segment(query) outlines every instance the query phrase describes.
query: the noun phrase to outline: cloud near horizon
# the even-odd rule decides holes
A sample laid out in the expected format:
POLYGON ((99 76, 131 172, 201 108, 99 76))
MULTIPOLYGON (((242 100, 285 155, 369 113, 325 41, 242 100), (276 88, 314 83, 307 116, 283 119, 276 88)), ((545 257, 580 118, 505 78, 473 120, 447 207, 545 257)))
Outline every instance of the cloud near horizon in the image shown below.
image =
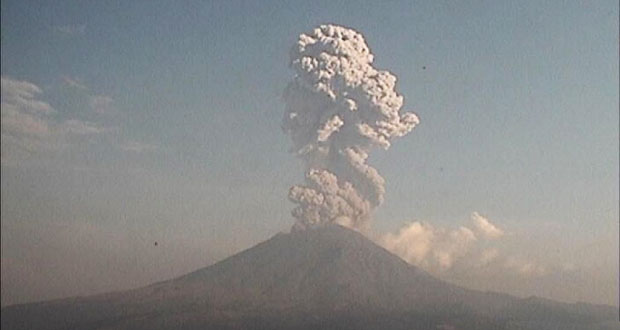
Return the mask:
POLYGON ((462 225, 455 229, 439 227, 426 222, 416 221, 402 227, 397 233, 388 233, 378 238, 378 243, 410 264, 420 267, 432 274, 439 276, 452 276, 467 272, 477 271, 489 273, 502 273, 524 277, 533 277, 544 276, 547 272, 547 268, 533 261, 518 255, 512 255, 501 251, 498 247, 492 246, 493 242, 498 240, 504 236, 505 232, 487 218, 474 211, 471 215, 472 228, 462 225))

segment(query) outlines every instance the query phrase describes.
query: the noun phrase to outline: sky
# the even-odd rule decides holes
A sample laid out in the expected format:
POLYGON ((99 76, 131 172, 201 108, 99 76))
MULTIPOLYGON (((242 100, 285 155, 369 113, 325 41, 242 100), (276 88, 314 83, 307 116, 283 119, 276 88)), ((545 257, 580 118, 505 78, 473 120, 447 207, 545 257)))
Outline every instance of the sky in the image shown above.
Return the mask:
POLYGON ((421 124, 386 150, 373 150, 368 161, 386 180, 385 202, 373 214, 371 237, 406 260, 446 280, 477 289, 501 291, 521 296, 537 295, 554 299, 618 305, 619 159, 618 1, 525 1, 513 2, 385 1, 209 1, 1 1, 2 148, 1 153, 1 305, 132 288, 177 276, 213 263, 291 228, 293 204, 286 198, 290 187, 303 181, 303 163, 288 151, 292 144, 281 128, 284 106, 282 92, 295 73, 288 67, 290 50, 300 35, 329 22, 362 32, 375 58, 374 66, 398 76, 397 91, 405 97, 403 110, 417 113, 421 124))

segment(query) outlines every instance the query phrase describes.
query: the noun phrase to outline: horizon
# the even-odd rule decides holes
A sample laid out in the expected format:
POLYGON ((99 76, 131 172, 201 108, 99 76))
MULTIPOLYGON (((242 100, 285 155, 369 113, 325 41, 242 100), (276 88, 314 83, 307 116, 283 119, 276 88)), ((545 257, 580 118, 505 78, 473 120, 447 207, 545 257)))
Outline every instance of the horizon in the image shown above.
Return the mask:
POLYGON ((501 292, 521 297, 535 296, 567 302, 583 302, 618 306, 619 155, 618 1, 593 4, 569 3, 460 4, 404 1, 387 4, 331 2, 245 3, 241 1, 174 4, 165 2, 45 2, 8 0, 1 3, 2 51, 1 306, 135 288, 180 276, 228 257, 288 230, 296 223, 288 189, 304 183, 305 164, 289 150, 298 150, 281 127, 287 101, 282 92, 296 74, 288 56, 299 37, 326 23, 343 26, 361 33, 374 56, 373 67, 396 75, 395 92, 405 98, 401 113, 413 111, 420 121, 410 133, 395 139, 389 149, 372 148, 367 162, 385 178, 385 201, 371 212, 367 228, 357 229, 383 248, 438 278, 468 288, 501 292))

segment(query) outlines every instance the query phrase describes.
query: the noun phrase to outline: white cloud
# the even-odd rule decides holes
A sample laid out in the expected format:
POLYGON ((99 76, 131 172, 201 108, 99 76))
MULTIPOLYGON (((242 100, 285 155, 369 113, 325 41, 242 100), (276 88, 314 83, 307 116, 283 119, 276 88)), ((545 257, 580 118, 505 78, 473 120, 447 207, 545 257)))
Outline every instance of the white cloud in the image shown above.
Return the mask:
POLYGON ((114 99, 110 97, 102 95, 95 95, 90 97, 90 106, 93 111, 99 114, 103 114, 108 113, 115 110, 113 105, 114 99))
POLYGON ((88 122, 74 119, 70 119, 63 122, 59 127, 59 131, 70 134, 83 135, 103 133, 104 129, 96 126, 95 124, 88 122))
POLYGON ((74 118, 64 119, 60 118, 59 113, 47 102, 43 98, 43 91, 36 85, 26 81, 20 81, 2 75, 1 80, 1 110, 2 162, 6 163, 9 159, 26 156, 41 152, 55 150, 72 142, 74 137, 104 133, 104 129, 93 123, 74 118))
POLYGON ((418 222, 414 222, 402 228, 397 234, 388 233, 380 239, 380 243, 388 250, 391 251, 409 263, 419 266, 431 272, 442 272, 451 268, 456 260, 464 256, 469 250, 471 246, 477 239, 473 231, 466 227, 461 226, 457 229, 450 230, 448 229, 435 227, 427 223, 418 222))
POLYGON ((486 218, 482 216, 477 212, 472 212, 471 218, 477 231, 481 234, 486 238, 491 239, 498 239, 504 235, 504 231, 499 228, 493 224, 486 218))
POLYGON ((128 141, 126 142, 120 146, 122 150, 129 152, 138 153, 151 152, 156 151, 160 148, 158 146, 150 144, 148 144, 136 141, 128 141))
POLYGON ((472 243, 476 241, 477 239, 474 233, 468 228, 462 226, 455 230, 437 230, 439 234, 435 236, 441 239, 435 243, 434 256, 441 270, 446 270, 452 267, 456 259, 463 257, 468 253, 472 243))
POLYGON ((524 279, 542 276, 548 273, 548 268, 532 260, 501 251, 498 247, 488 244, 497 244, 504 232, 488 220, 474 211, 471 216, 473 220, 473 227, 460 226, 454 229, 439 227, 423 222, 414 222, 402 227, 398 232, 385 234, 378 240, 381 245, 407 262, 442 278, 462 278, 462 276, 486 277, 493 276, 505 276, 516 277, 524 279))
POLYGON ((419 264, 424 260, 430 251, 432 242, 434 238, 434 229, 431 225, 419 222, 415 222, 402 228, 396 234, 388 233, 380 241, 385 248, 399 256, 406 261, 412 264, 419 264))
POLYGON ((62 76, 61 78, 64 84, 69 87, 78 89, 83 90, 88 90, 88 87, 78 79, 77 78, 73 78, 69 76, 62 76))
POLYGON ((26 135, 28 136, 43 137, 47 136, 50 132, 50 128, 46 121, 37 116, 31 114, 24 111, 20 111, 20 109, 3 102, 2 105, 2 114, 1 118, 2 122, 2 128, 3 134, 26 135))
POLYGON ((547 271, 545 267, 541 265, 523 258, 515 257, 507 257, 503 264, 505 268, 518 274, 522 276, 529 277, 539 277, 547 274, 547 271))
POLYGON ((2 109, 9 109, 15 111, 33 114, 50 114, 54 112, 53 108, 47 103, 36 98, 43 92, 38 86, 28 82, 10 79, 11 78, 1 77, 1 95, 2 109))
POLYGON ((68 24, 70 25, 55 26, 54 25, 53 30, 61 34, 68 36, 73 36, 84 35, 86 31, 86 24, 68 24))
POLYGON ((116 113, 116 109, 114 105, 115 100, 110 96, 94 94, 86 84, 77 78, 66 75, 61 77, 63 86, 70 89, 81 91, 80 98, 84 98, 85 102, 82 106, 88 107, 88 110, 100 115, 105 114, 111 114, 116 113))

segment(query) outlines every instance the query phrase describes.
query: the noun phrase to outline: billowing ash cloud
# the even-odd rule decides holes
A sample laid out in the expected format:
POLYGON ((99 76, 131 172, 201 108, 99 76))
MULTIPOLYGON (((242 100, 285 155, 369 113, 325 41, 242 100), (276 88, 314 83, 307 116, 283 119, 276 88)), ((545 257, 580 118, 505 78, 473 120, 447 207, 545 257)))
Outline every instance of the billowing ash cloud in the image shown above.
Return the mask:
POLYGON ((305 184, 293 186, 289 193, 289 199, 299 205, 291 212, 297 220, 294 230, 329 223, 338 223, 352 228, 361 229, 367 228, 372 210, 383 202, 384 192, 384 180, 375 169, 366 163, 369 151, 376 146, 386 149, 390 146, 390 140, 408 133, 420 122, 414 113, 402 113, 403 97, 395 91, 396 77, 389 72, 378 70, 372 66, 373 57, 361 34, 351 29, 333 25, 321 25, 310 33, 300 35, 298 42, 290 51, 290 65, 295 71, 295 76, 284 91, 285 110, 283 128, 293 141, 293 150, 305 163, 306 177, 305 184))

